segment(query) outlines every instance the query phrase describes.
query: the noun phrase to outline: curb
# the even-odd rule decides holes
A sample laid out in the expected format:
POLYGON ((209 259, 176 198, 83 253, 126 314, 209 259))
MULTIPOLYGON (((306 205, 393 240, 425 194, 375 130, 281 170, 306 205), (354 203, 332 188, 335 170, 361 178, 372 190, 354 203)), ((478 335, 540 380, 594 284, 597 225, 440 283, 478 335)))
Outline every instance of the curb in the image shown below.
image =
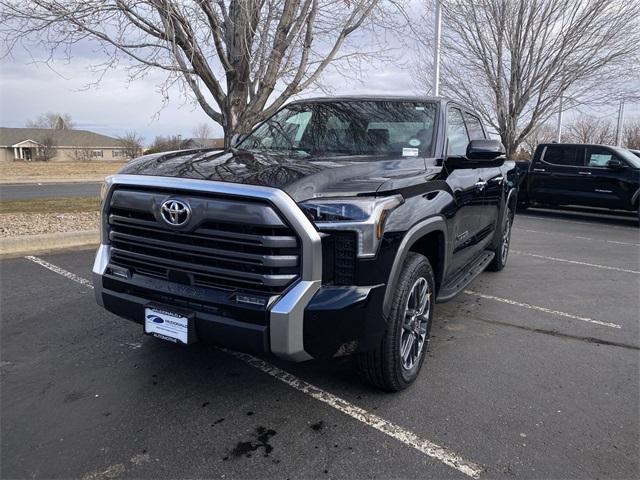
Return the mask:
POLYGON ((4 258, 9 257, 16 257, 30 254, 34 254, 79 247, 95 247, 99 244, 100 238, 99 232, 97 231, 80 231, 33 235, 26 235, 4 238, 0 238, 0 257, 4 258))

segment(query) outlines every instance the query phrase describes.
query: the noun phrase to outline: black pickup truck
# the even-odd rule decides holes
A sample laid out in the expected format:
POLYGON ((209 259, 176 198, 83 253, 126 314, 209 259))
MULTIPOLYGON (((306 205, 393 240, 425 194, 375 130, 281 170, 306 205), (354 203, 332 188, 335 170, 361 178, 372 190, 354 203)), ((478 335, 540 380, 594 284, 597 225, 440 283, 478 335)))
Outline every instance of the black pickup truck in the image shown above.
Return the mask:
POLYGON ((640 158, 627 149, 605 145, 551 143, 538 145, 531 162, 517 162, 520 175, 518 200, 521 209, 535 204, 552 206, 559 205, 573 205, 633 211, 639 211, 640 179, 640 158))
POLYGON ((440 98, 343 97, 304 100, 288 104, 228 151, 191 150, 145 156, 131 162, 120 173, 107 179, 103 192, 102 238, 93 269, 97 302, 111 312, 143 325, 145 333, 177 343, 210 341, 236 349, 256 350, 294 361, 356 353, 362 372, 372 384, 392 392, 402 389, 415 380, 424 359, 436 302, 453 298, 485 268, 498 271, 506 264, 516 200, 514 163, 505 160, 502 144, 488 139, 478 115, 463 106, 440 98))

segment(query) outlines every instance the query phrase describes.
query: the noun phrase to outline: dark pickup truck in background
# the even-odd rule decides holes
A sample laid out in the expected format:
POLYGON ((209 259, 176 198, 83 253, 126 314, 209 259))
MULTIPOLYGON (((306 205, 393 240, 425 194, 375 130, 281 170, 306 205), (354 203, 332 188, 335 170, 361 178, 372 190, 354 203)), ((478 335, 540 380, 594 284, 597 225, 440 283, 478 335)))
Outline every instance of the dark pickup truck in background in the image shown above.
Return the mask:
POLYGON ((517 166, 519 174, 519 206, 524 208, 537 204, 548 206, 561 205, 574 205, 632 211, 638 211, 640 186, 640 158, 627 149, 604 145, 550 143, 538 145, 531 162, 519 161, 517 166))
POLYGON ((486 268, 497 271, 505 266, 516 202, 515 163, 506 161, 501 143, 488 139, 478 115, 461 105, 439 98, 348 97, 304 100, 288 104, 229 151, 181 151, 141 157, 124 167, 120 174, 108 178, 103 192, 102 238, 93 269, 97 302, 109 311, 143 325, 146 333, 180 344, 204 339, 236 349, 251 349, 296 361, 354 353, 365 377, 375 386, 395 392, 414 382, 424 360, 436 301, 450 300, 486 268))

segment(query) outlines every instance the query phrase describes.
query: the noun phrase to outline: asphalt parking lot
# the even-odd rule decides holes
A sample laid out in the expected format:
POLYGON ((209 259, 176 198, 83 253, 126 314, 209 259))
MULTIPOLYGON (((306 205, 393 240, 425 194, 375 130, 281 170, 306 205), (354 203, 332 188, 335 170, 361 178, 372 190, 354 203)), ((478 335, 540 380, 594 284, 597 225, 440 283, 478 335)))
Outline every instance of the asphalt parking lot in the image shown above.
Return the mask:
POLYGON ((640 367, 640 239, 635 217, 605 217, 577 212, 547 212, 540 210, 517 215, 509 263, 503 273, 484 273, 452 302, 438 305, 429 351, 421 376, 411 388, 398 394, 384 394, 368 386, 355 374, 348 358, 292 365, 275 359, 241 356, 201 344, 185 349, 143 335, 139 326, 110 315, 96 306, 91 288, 82 279, 90 279, 93 251, 79 251, 2 261, 1 410, 1 478, 407 478, 640 478, 640 367))

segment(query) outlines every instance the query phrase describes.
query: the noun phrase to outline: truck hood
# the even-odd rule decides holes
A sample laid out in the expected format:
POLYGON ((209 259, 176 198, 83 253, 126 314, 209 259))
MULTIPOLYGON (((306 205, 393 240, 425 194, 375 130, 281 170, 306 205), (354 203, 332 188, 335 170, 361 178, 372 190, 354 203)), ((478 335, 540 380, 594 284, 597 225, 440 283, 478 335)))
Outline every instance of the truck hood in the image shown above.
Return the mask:
POLYGON ((425 160, 417 157, 376 157, 374 161, 370 156, 328 157, 314 157, 295 154, 280 155, 231 150, 226 152, 197 150, 172 152, 143 156, 126 165, 119 173, 126 174, 164 176, 247 184, 279 188, 285 191, 297 202, 311 198, 327 196, 350 196, 376 193, 382 186, 405 185, 409 179, 425 172, 425 160))

